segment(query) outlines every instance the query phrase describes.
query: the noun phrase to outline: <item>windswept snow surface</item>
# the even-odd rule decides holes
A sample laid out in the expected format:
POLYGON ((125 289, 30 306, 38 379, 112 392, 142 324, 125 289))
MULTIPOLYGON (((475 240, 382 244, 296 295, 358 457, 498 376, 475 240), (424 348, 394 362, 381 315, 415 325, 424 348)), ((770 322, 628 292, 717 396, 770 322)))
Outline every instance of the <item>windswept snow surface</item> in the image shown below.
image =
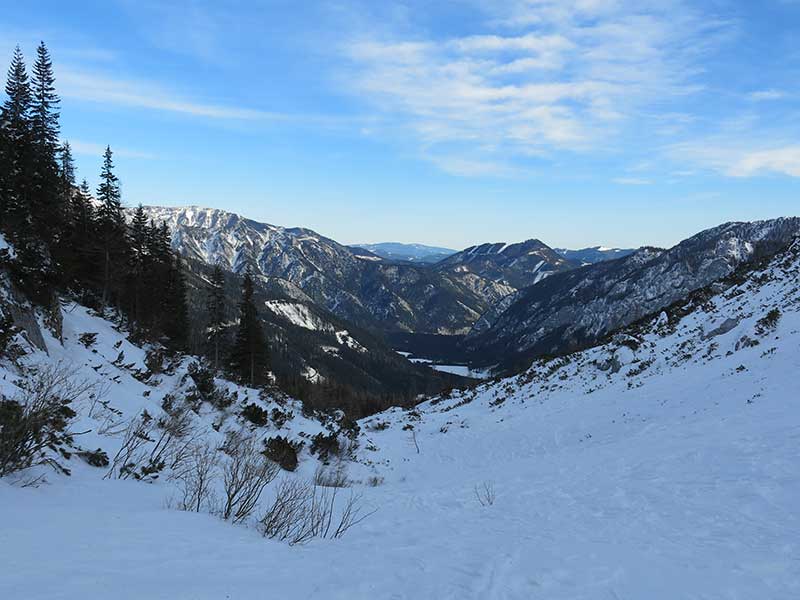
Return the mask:
POLYGON ((320 541, 296 548, 262 539, 252 528, 229 526, 213 517, 166 510, 169 485, 101 481, 95 470, 77 464, 72 478, 52 476, 48 485, 26 490, 0 482, 3 523, 0 529, 0 597, 33 599, 144 598, 504 599, 625 600, 787 600, 800 597, 800 382, 800 249, 796 248, 738 286, 687 308, 685 317, 664 314, 608 344, 558 360, 538 363, 522 375, 425 402, 414 410, 395 409, 362 421, 360 463, 350 465, 350 474, 366 503, 378 511, 340 541, 320 541), (478 502, 475 487, 494 490, 494 503, 478 502), (762 321, 773 307, 782 313, 773 328, 762 321), (362 484, 368 476, 384 478, 376 488, 362 484))

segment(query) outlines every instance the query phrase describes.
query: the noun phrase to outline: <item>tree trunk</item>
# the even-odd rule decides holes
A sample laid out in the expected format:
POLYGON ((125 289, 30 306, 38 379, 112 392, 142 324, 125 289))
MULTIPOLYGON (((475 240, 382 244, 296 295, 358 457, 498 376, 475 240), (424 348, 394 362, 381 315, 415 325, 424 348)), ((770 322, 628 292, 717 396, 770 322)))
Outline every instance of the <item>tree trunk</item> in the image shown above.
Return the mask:
POLYGON ((109 285, 110 271, 110 252, 106 246, 105 253, 104 278, 104 282, 102 300, 102 305, 104 309, 107 306, 108 300, 109 285))

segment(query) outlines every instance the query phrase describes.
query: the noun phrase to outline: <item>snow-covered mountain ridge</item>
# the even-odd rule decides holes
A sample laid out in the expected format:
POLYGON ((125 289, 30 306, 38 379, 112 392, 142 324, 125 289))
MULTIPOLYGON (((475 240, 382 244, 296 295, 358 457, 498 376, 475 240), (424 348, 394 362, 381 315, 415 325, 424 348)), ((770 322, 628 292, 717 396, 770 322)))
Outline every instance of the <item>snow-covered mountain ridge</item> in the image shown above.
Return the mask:
POLYGON ((474 348, 476 359, 498 360, 521 365, 535 355, 560 353, 598 341, 606 334, 663 308, 712 282, 729 274, 741 265, 775 251, 789 243, 800 231, 800 218, 782 218, 750 223, 728 223, 702 232, 669 249, 643 248, 621 259, 607 261, 552 275, 537 285, 527 288, 507 300, 503 310, 485 315, 471 333, 468 343, 474 348))
POLYGON ((436 263, 456 253, 458 251, 447 248, 424 245, 425 244, 410 244, 391 242, 382 242, 384 243, 364 244, 357 244, 350 246, 356 248, 365 249, 384 259, 423 263, 436 263))
POLYGON ((566 248, 553 248, 557 253, 566 258, 577 262, 581 265, 593 264, 607 260, 611 260, 624 257, 634 252, 636 249, 629 249, 613 248, 601 246, 595 246, 575 250, 566 248))
POLYGON ((363 254, 307 229, 279 227, 250 220, 222 210, 193 207, 144 207, 150 219, 166 222, 173 232, 172 246, 184 255, 209 264, 217 264, 240 274, 250 266, 262 276, 285 280, 300 289, 317 303, 338 316, 363 326, 386 330, 444 333, 465 333, 480 315, 495 301, 508 293, 507 287, 471 274, 463 275, 436 272, 421 265, 387 262, 367 253, 363 254))
POLYGON ((436 265, 436 269, 443 272, 460 273, 470 273, 506 286, 512 291, 518 290, 536 284, 552 274, 578 267, 579 263, 563 257, 539 240, 533 239, 518 243, 489 243, 471 247, 445 259, 436 265))

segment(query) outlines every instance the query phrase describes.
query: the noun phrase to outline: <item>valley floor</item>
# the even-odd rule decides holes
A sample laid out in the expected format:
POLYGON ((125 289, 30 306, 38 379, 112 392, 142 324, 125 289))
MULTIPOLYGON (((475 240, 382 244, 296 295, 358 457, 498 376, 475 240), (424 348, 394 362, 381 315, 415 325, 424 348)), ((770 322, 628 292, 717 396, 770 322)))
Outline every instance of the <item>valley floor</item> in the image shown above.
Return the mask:
POLYGON ((296 548, 263 539, 253 529, 229 525, 209 516, 166 510, 166 486, 100 480, 89 467, 79 467, 70 479, 51 477, 51 485, 22 490, 0 482, 3 525, 0 531, 0 597, 36 599, 137 598, 352 598, 743 599, 786 599, 800 597, 800 466, 797 460, 800 432, 797 386, 786 373, 798 371, 800 354, 775 359, 757 380, 748 375, 706 377, 706 369, 689 368, 677 379, 630 391, 614 386, 586 396, 552 397, 544 403, 480 414, 476 403, 424 420, 417 435, 418 455, 409 433, 398 427, 405 414, 388 415, 391 428, 366 435, 380 448, 373 453, 386 480, 382 486, 363 488, 367 501, 379 511, 341 541, 323 541, 296 548), (492 506, 480 506, 473 488, 485 482, 493 484, 497 498, 492 506), (747 404, 755 388, 762 390, 759 400, 747 404))

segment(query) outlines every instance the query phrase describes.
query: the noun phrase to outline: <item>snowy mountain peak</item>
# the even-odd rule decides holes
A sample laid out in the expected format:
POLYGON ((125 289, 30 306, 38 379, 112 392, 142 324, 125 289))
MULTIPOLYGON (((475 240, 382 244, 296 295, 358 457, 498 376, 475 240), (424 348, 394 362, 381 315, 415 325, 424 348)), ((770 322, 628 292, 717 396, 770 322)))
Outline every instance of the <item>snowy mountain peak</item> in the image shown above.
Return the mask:
POLYGON ((507 286, 512 290, 518 290, 537 283, 556 272, 568 270, 580 265, 559 255, 551 248, 536 238, 517 243, 489 243, 470 247, 444 260, 436 266, 438 270, 462 273, 469 273, 507 286))
POLYGON ((263 277, 284 280, 299 288, 316 303, 340 317, 363 327, 384 330, 438 333, 466 333, 490 304, 511 291, 505 286, 483 279, 465 281, 460 275, 438 272, 422 265, 384 261, 367 250, 351 249, 309 229, 281 227, 250 220, 228 211, 190 207, 144 207, 149 216, 158 221, 166 221, 173 231, 172 246, 184 255, 207 264, 218 264, 239 274, 250 268, 263 277))

